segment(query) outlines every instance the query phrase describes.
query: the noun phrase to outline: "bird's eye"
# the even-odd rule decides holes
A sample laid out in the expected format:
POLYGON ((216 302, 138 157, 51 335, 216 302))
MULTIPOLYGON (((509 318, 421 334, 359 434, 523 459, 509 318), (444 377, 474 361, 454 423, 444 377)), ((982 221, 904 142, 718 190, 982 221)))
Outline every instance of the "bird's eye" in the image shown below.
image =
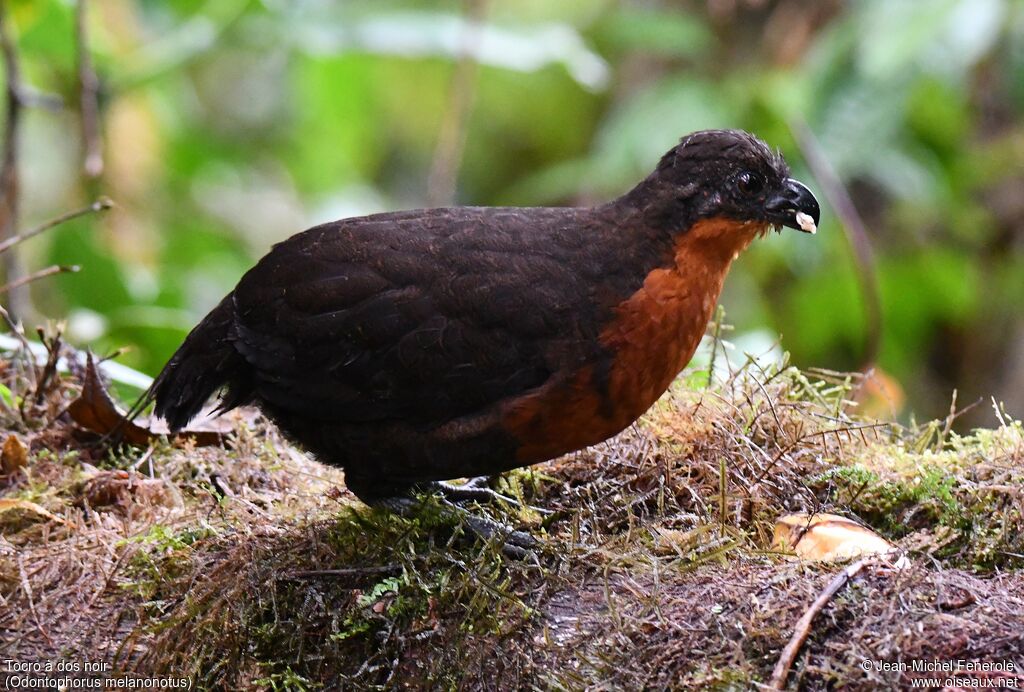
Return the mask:
POLYGON ((751 195, 759 193, 764 188, 764 178, 756 173, 747 171, 740 174, 737 179, 737 185, 740 191, 747 195, 751 195))

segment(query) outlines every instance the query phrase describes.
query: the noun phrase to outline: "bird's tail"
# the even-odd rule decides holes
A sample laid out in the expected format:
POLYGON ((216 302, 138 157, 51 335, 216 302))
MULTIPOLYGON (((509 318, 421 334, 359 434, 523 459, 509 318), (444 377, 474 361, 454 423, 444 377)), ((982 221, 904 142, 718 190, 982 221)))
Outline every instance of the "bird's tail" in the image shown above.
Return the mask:
POLYGON ((171 431, 180 430, 196 415, 214 392, 225 387, 219 410, 226 411, 244 403, 251 398, 252 391, 250 366, 235 349, 230 338, 233 306, 233 294, 228 294, 191 332, 154 381, 151 387, 136 406, 137 411, 155 400, 155 413, 166 420, 171 431))

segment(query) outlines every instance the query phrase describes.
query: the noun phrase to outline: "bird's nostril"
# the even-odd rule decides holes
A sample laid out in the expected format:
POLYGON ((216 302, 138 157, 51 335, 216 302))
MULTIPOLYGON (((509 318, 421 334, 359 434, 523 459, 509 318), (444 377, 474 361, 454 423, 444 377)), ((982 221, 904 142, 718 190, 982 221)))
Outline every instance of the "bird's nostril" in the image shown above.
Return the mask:
POLYGON ((765 204, 765 209, 770 212, 781 212, 789 210, 795 210, 795 203, 787 196, 778 195, 768 199, 765 204))

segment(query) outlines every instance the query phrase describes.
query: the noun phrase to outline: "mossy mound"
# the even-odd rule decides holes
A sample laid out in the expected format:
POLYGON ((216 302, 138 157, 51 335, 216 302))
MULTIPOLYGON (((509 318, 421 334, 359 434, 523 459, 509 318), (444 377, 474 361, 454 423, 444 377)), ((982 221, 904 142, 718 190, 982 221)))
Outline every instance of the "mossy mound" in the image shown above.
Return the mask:
MULTIPOLYGON (((0 511, 1 647, 19 661, 76 658, 108 661, 119 674, 190 676, 200 689, 333 689, 349 687, 539 688, 746 687, 765 683, 798 618, 840 567, 794 562, 769 550, 775 519, 783 513, 826 511, 857 516, 908 551, 914 566, 904 571, 868 569, 835 597, 816 621, 788 684, 806 689, 899 687, 917 672, 865 669, 863 661, 958 660, 1015 662, 1020 676, 1024 657, 1024 427, 999 413, 998 427, 958 436, 949 421, 906 427, 856 417, 857 377, 784 368, 765 372, 750 366, 710 388, 687 389, 686 378, 632 429, 592 449, 496 479, 498 490, 551 514, 504 505, 477 510, 531 531, 544 541, 534 561, 504 559, 498 546, 475 542, 427 496, 414 521, 367 509, 345 492, 342 473, 309 460, 253 415, 238 415, 230 448, 156 442, 145 449, 108 447, 81 437, 60 411, 75 394, 75 379, 56 381, 32 410, 5 412, 4 429, 28 444, 28 465, 0 480, 0 498, 31 502, 52 516, 23 507, 0 511)), ((11 375, 7 388, 17 393, 21 381, 11 375)))

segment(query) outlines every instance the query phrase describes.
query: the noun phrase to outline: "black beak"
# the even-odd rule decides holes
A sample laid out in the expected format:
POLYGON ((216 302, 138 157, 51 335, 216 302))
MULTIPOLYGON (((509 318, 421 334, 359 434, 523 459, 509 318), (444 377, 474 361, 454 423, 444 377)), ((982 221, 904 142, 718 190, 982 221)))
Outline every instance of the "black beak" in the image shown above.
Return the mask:
POLYGON ((764 208, 769 221, 809 233, 815 233, 820 219, 820 207, 815 197, 805 185, 791 178, 787 178, 781 191, 767 199, 764 208))

